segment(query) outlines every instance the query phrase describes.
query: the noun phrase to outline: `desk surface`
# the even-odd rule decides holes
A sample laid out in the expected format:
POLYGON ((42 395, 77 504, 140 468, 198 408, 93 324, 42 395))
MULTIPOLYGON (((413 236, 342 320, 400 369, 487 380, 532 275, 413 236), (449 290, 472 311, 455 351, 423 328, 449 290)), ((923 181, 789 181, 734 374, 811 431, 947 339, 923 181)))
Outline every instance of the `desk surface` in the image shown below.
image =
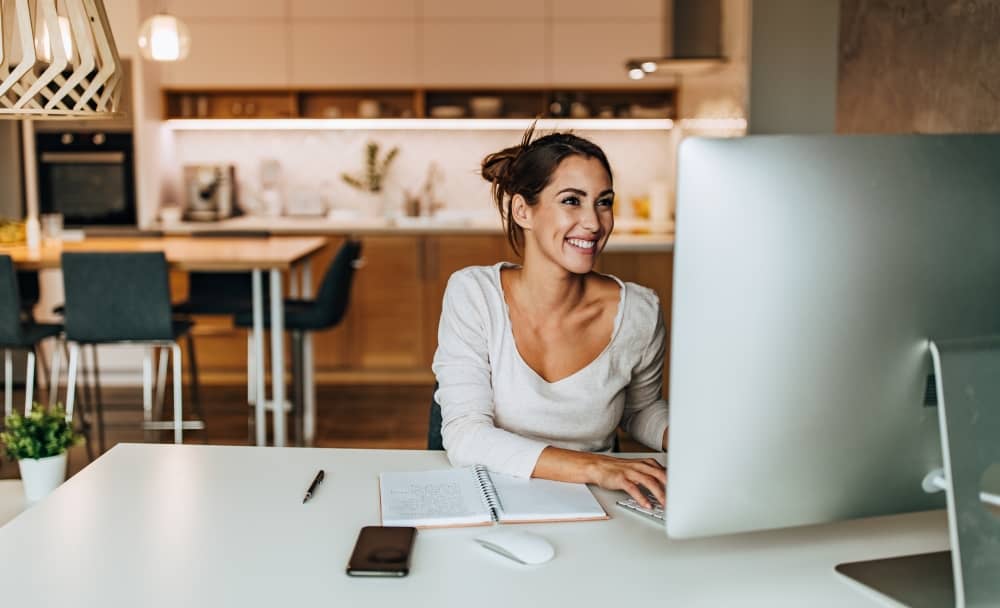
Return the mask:
POLYGON ((27 269, 58 268, 60 264, 60 255, 63 251, 82 252, 136 252, 163 251, 171 266, 184 270, 209 271, 239 271, 257 268, 286 270, 299 261, 317 251, 325 245, 326 239, 321 237, 221 238, 163 237, 92 237, 79 241, 65 241, 59 246, 44 246, 33 252, 24 246, 0 246, 0 254, 10 255, 18 268, 27 269))
POLYGON ((554 543, 557 557, 545 564, 524 567, 479 547, 472 539, 488 528, 425 529, 418 533, 410 576, 402 579, 362 579, 345 576, 344 568, 360 526, 378 524, 377 472, 446 468, 443 452, 144 445, 118 445, 42 501, 0 529, 0 584, 4 605, 96 606, 435 606, 501 607, 558 605, 614 607, 619 606, 872 606, 881 604, 832 570, 838 562, 940 550, 948 547, 945 512, 929 512, 691 541, 669 541, 658 525, 614 507, 615 492, 594 492, 613 518, 607 521, 527 525, 554 543), (305 490, 318 468, 326 469, 326 479, 309 504, 300 503, 305 490))

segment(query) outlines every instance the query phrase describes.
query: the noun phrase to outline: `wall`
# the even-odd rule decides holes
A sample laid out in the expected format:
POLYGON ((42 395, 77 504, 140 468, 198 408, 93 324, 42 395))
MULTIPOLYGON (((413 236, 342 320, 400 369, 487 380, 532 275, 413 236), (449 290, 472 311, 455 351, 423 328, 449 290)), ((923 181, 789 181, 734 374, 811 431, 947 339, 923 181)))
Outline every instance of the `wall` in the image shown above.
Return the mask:
POLYGON ((846 133, 909 133, 1000 132, 1000 2, 941 0, 927 0, 918 3, 905 0, 843 0, 841 9, 840 64, 837 104, 837 130, 846 133))
POLYGON ((19 135, 21 126, 20 121, 6 120, 0 122, 0 218, 21 218, 23 214, 22 169, 20 161, 21 148, 19 135))
POLYGON ((748 131, 752 134, 785 133, 832 133, 836 126, 837 72, 837 51, 839 0, 815 0, 808 2, 797 0, 754 0, 752 6, 750 46, 749 101, 748 131))
MULTIPOLYGON (((404 188, 414 191, 418 189, 431 162, 437 163, 444 172, 444 180, 437 192, 449 209, 471 213, 492 214, 488 184, 478 175, 479 164, 485 155, 517 143, 522 135, 517 131, 248 131, 240 132, 178 131, 174 135, 176 165, 223 162, 236 164, 241 197, 248 201, 260 187, 259 168, 262 159, 275 159, 281 162, 287 196, 297 189, 319 193, 335 208, 355 207, 360 196, 339 177, 344 172, 352 173, 361 169, 364 147, 369 140, 378 142, 384 151, 395 145, 401 149, 386 182, 386 199, 402 202, 404 188)), ((650 180, 667 178, 673 157, 667 132, 580 131, 581 135, 589 137, 604 147, 615 172, 615 187, 621 201, 629 201, 631 197, 646 194, 650 180)))

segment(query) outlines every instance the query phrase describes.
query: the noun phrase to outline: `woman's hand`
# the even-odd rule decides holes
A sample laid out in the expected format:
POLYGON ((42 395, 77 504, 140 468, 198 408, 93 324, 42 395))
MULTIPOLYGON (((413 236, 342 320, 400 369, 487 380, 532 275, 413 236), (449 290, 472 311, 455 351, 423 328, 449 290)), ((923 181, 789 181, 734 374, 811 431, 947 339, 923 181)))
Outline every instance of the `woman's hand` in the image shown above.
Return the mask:
POLYGON ((665 505, 666 470, 655 459, 625 459, 607 455, 573 451, 549 446, 542 451, 532 475, 539 478, 580 483, 591 483, 610 490, 623 490, 643 506, 647 508, 652 507, 649 500, 640 488, 645 488, 661 505, 665 505))

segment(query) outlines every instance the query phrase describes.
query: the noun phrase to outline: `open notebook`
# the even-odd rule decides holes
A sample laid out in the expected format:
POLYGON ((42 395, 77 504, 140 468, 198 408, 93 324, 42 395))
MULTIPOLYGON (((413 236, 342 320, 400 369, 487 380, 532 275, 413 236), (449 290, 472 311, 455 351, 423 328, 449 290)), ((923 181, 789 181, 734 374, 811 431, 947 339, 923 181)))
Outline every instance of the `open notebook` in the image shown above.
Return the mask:
POLYGON ((608 519, 608 516, 586 485, 537 479, 526 479, 488 472, 484 466, 467 468, 418 472, 383 473, 379 475, 382 525, 390 526, 438 527, 484 525, 494 522, 517 523, 608 519))

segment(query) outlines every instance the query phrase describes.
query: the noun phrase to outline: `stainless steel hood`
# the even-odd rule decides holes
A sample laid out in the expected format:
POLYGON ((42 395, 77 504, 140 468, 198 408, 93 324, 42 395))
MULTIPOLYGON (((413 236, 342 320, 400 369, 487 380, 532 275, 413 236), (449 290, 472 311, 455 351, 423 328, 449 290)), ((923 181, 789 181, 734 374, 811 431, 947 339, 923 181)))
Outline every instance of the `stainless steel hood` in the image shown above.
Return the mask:
POLYGON ((625 65, 629 77, 636 80, 653 75, 697 74, 720 68, 725 62, 722 46, 722 0, 666 0, 668 19, 665 36, 667 54, 662 57, 643 57, 627 59, 625 65))

